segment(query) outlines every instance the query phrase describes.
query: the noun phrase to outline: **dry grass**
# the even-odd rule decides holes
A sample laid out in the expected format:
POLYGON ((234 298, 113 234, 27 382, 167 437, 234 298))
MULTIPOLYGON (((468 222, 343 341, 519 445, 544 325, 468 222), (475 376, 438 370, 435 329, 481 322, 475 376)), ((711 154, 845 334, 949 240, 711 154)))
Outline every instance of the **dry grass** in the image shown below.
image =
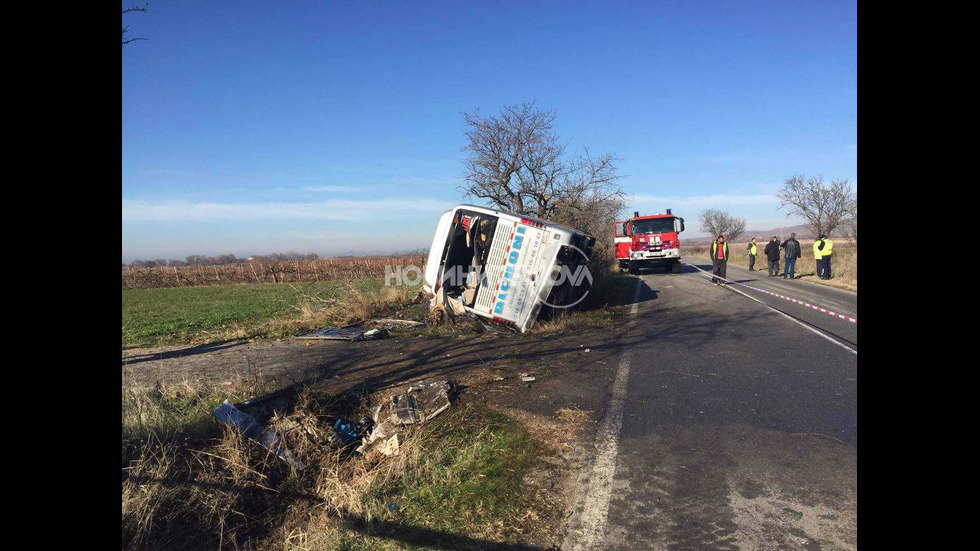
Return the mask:
MULTIPOLYGON (((339 401, 337 397, 319 396, 308 390, 300 393, 290 418, 300 427, 284 435, 294 456, 308 466, 299 472, 231 429, 201 416, 220 400, 216 392, 180 386, 146 391, 128 390, 123 395, 122 546, 133 549, 186 549, 209 548, 297 549, 408 548, 420 529, 450 541, 518 542, 548 531, 537 516, 542 495, 527 488, 523 478, 543 449, 518 422, 486 408, 458 404, 427 425, 408 431, 398 455, 391 457, 375 454, 363 457, 329 445, 326 440, 332 430, 327 419, 339 401)), ((239 385, 240 394, 245 396, 247 385, 239 385)))
POLYGON ((579 307, 554 311, 554 315, 549 319, 538 321, 532 329, 530 334, 546 337, 600 327, 605 327, 621 319, 625 312, 624 306, 630 302, 636 280, 631 276, 624 275, 610 269, 596 283, 579 307))
POLYGON ((330 293, 337 298, 328 298, 317 292, 305 292, 302 286, 294 286, 299 296, 298 303, 293 309, 292 315, 272 319, 269 324, 272 333, 276 336, 286 336, 302 330, 331 326, 343 326, 385 316, 410 307, 419 291, 419 287, 399 286, 383 286, 376 288, 366 288, 346 280, 340 293, 330 293))

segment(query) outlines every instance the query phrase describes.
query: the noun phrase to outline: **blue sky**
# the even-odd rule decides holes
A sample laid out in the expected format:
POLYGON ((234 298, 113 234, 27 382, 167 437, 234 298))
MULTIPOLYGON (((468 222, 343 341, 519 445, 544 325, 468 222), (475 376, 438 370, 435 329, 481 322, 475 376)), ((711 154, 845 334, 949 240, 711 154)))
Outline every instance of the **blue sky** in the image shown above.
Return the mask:
POLYGON ((242 256, 292 250, 326 255, 387 252, 428 247, 438 213, 460 202, 464 111, 496 112, 502 106, 529 100, 558 113, 557 130, 573 147, 617 154, 623 188, 635 197, 628 211, 659 212, 668 207, 688 220, 688 236, 699 236, 694 220, 702 208, 720 208, 747 219, 750 230, 793 224, 771 196, 785 178, 799 172, 857 181, 857 2, 689 2, 337 2, 151 3, 147 13, 126 16, 132 35, 148 38, 122 50, 122 259, 232 253, 242 256))

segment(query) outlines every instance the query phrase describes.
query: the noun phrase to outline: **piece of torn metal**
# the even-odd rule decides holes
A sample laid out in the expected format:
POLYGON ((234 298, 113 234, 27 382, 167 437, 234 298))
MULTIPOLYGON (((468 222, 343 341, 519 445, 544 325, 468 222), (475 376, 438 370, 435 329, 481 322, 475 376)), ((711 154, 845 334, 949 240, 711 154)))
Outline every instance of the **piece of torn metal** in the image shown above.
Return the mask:
POLYGON ((452 389, 452 383, 445 381, 440 381, 410 386, 408 392, 410 396, 414 396, 417 410, 419 414, 420 422, 425 422, 435 417, 450 407, 449 393, 452 389))
POLYGON ((367 329, 363 327, 345 327, 343 328, 325 328, 296 335, 296 339, 323 340, 341 340, 356 341, 378 339, 383 338, 388 335, 388 330, 381 328, 375 328, 367 329))
POLYGON ((401 444, 399 433, 407 425, 425 423, 448 409, 451 404, 449 396, 454 384, 447 381, 437 381, 417 384, 410 386, 405 394, 393 396, 389 402, 380 404, 372 409, 371 414, 376 424, 371 432, 363 438, 362 443, 355 451, 366 454, 376 450, 386 455, 397 454, 401 444))
POLYGON ((419 327, 425 325, 423 322, 419 321, 388 318, 378 318, 371 320, 371 323, 381 325, 411 327, 419 327))
POLYGON ((294 458, 280 438, 276 430, 270 426, 265 426, 252 416, 240 410, 226 400, 212 413, 216 418, 223 423, 237 430, 249 439, 257 442, 284 461, 298 470, 304 469, 305 465, 300 461, 294 458))
POLYGON ((415 396, 411 395, 399 395, 391 398, 391 418, 396 424, 403 425, 419 423, 421 419, 419 414, 417 401, 415 396))
POLYGON ((370 433, 362 439, 362 444, 355 449, 358 453, 367 454, 374 450, 383 447, 393 436, 397 436, 398 427, 391 419, 387 419, 377 424, 376 424, 370 433))

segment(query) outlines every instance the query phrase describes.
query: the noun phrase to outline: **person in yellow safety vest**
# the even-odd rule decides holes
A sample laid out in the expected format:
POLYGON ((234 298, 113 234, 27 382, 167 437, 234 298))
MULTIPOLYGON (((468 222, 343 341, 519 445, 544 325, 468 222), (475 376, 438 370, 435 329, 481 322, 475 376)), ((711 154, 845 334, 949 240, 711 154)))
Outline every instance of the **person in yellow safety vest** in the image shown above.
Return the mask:
POLYGON ((756 238, 754 236, 750 242, 748 246, 749 260, 749 270, 754 272, 754 266, 756 258, 757 252, 756 238))
POLYGON ((727 273, 727 261, 729 257, 729 250, 728 245, 723 235, 719 234, 716 241, 712 243, 711 250, 711 257, 713 264, 713 274, 720 277, 713 277, 712 279, 715 284, 724 286, 727 273))
POLYGON ((819 237, 819 241, 814 243, 815 258, 819 258, 817 273, 819 278, 827 280, 831 279, 831 262, 833 247, 833 242, 822 233, 819 237), (819 251, 819 257, 816 256, 819 251))
POLYGON ((813 254, 815 262, 815 267, 816 275, 822 279, 822 270, 823 268, 821 247, 820 246, 821 242, 819 238, 813 242, 812 246, 813 254))

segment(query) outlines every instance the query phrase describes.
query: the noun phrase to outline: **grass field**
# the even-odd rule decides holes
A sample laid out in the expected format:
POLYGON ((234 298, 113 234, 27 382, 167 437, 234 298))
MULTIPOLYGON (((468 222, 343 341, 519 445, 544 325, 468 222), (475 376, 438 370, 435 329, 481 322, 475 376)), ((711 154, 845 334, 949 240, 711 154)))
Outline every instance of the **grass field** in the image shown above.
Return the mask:
MULTIPOLYGON (((398 309, 416 319, 425 319, 425 304, 409 306, 410 300, 420 291, 420 286, 383 286, 383 279, 356 279, 290 284, 256 284, 122 290, 122 347, 126 348, 201 343, 233 339, 261 337, 284 338, 303 330, 333 325, 344 325, 384 315, 398 309)), ((561 312, 555 319, 539 322, 532 332, 544 336, 564 331, 600 326, 612 322, 620 312, 614 306, 628 303, 634 279, 611 271, 596 284, 580 308, 561 312)), ((430 336, 453 330, 442 327, 430 327, 421 332, 430 336)))
POLYGON ((326 323, 348 323, 383 313, 391 305, 406 302, 419 290, 417 286, 384 286, 381 278, 293 284, 264 284, 148 289, 128 289, 122 291, 122 347, 153 346, 181 343, 195 343, 246 337, 279 337, 326 323))
MULTIPOLYGON (((330 433, 322 398, 307 395, 292 414, 313 423, 299 440, 292 440, 291 449, 309 468, 296 472, 251 441, 217 423, 209 414, 220 400, 217 392, 180 387, 142 391, 124 390, 122 416, 122 548, 377 549, 417 549, 413 543, 440 540, 451 548, 481 546, 480 542, 509 543, 554 536, 555 523, 540 522, 539 514, 555 505, 536 487, 525 482, 528 472, 543 465, 537 457, 553 452, 545 443, 532 439, 521 422, 483 406, 457 405, 428 424, 409 431, 396 457, 345 454, 321 441, 330 433)), ((238 399, 256 391, 238 386, 238 399)))

